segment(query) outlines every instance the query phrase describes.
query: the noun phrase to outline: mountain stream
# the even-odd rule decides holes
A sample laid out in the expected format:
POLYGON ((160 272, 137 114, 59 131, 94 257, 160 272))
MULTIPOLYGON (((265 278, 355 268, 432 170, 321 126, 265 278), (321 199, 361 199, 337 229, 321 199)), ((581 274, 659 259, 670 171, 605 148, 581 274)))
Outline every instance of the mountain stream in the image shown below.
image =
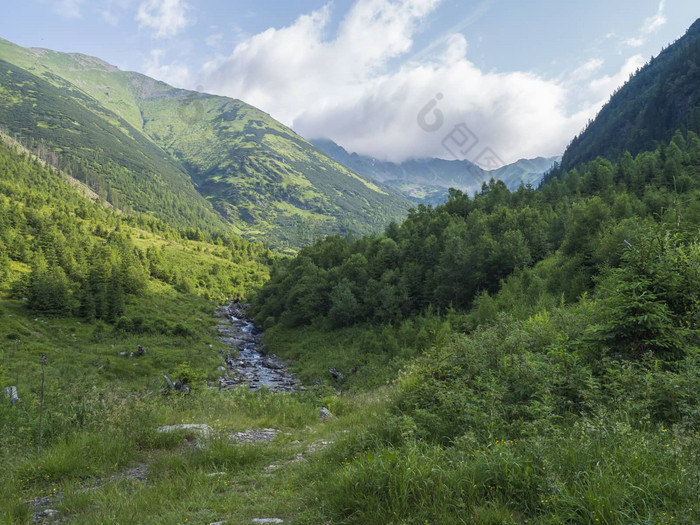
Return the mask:
POLYGON ((273 355, 267 355, 262 344, 263 333, 245 313, 245 308, 235 301, 226 306, 218 307, 215 316, 220 322, 216 327, 220 335, 220 340, 232 348, 237 349, 238 357, 230 355, 226 358, 226 368, 225 375, 218 380, 219 387, 230 388, 246 386, 251 390, 259 390, 264 387, 273 392, 292 392, 304 388, 296 378, 292 376, 283 362, 273 355))

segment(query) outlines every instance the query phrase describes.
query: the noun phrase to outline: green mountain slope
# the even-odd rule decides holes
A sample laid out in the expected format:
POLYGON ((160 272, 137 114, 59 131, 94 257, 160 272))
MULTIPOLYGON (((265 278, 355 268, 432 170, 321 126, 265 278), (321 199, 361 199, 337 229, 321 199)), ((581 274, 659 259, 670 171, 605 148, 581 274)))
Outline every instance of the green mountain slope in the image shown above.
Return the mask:
POLYGON ((122 119, 67 82, 61 88, 23 69, 0 59, 0 124, 7 132, 20 137, 33 150, 39 151, 44 158, 62 166, 118 207, 139 212, 149 212, 178 226, 194 226, 210 230, 224 228, 224 222, 193 187, 186 172, 171 158, 122 119))
POLYGON ((700 19, 693 24, 685 35, 654 58, 615 93, 586 130, 573 140, 562 159, 562 170, 570 170, 599 156, 615 161, 623 152, 628 151, 633 155, 656 148, 661 144, 668 142, 676 130, 700 132, 700 19))
POLYGON ((137 135, 170 154, 173 163, 185 171, 200 194, 208 200, 223 218, 248 238, 265 240, 279 248, 295 248, 328 233, 344 233, 351 231, 366 233, 377 231, 391 221, 405 216, 410 203, 396 192, 381 187, 346 168, 317 150, 305 140, 261 111, 238 100, 177 89, 137 73, 124 72, 97 59, 83 55, 22 48, 0 40, 0 57, 12 62, 64 89, 73 89, 120 117, 133 128, 132 135, 137 135))
MULTIPOLYGON (((90 294, 94 267, 99 263, 118 271, 120 286, 127 295, 127 302, 138 303, 151 285, 171 285, 187 292, 218 299, 241 296, 267 279, 271 253, 258 244, 253 244, 235 235, 218 235, 215 243, 184 238, 179 232, 157 224, 149 215, 135 213, 128 216, 109 206, 80 182, 40 160, 7 136, 0 133, 0 301, 4 302, 3 284, 12 284, 13 294, 30 298, 26 305, 40 313, 56 315, 84 315, 82 301, 90 294), (50 311, 34 303, 24 278, 39 273, 39 269, 59 275, 65 287, 65 300, 58 305, 60 311, 50 311)), ((109 280, 106 271, 97 279, 103 284, 109 280)), ((107 295, 111 298, 116 295, 110 290, 107 295)))
POLYGON ((537 187, 543 179, 543 175, 550 170, 561 161, 561 157, 538 157, 533 159, 521 159, 516 162, 488 172, 495 180, 503 181, 510 190, 514 191, 521 185, 537 187))
POLYGON ((165 149, 183 162, 200 192, 208 198, 220 212, 252 238, 275 238, 283 247, 302 244, 324 233, 353 231, 366 233, 377 230, 393 219, 403 216, 408 206, 402 198, 361 177, 319 152, 305 140, 264 113, 240 101, 177 90, 142 76, 134 76, 132 82, 140 93, 140 106, 144 119, 144 131, 165 149))

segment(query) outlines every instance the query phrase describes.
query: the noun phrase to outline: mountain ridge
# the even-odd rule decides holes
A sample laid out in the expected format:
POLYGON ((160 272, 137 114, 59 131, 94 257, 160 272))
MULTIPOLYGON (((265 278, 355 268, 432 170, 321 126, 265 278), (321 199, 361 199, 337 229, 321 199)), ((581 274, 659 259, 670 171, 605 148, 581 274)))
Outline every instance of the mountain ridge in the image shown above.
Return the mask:
POLYGON ((521 184, 536 187, 545 175, 562 157, 521 159, 509 165, 489 171, 467 160, 449 160, 434 158, 417 158, 398 163, 386 161, 349 152, 339 145, 329 139, 312 139, 312 144, 332 158, 358 172, 381 183, 392 186, 414 201, 426 204, 439 204, 447 200, 449 189, 454 188, 473 195, 492 179, 503 181, 510 190, 516 190, 521 184))
POLYGON ((625 151, 629 151, 632 155, 653 149, 669 141, 677 130, 700 132, 700 17, 691 25, 686 34, 664 49, 658 56, 654 57, 613 94, 598 114, 580 134, 574 138, 564 153, 561 164, 561 172, 570 170, 599 156, 614 161, 625 151))
MULTIPOLYGON (((137 72, 124 72, 100 59, 77 53, 68 54, 36 48, 27 49, 0 39, 0 57, 51 85, 52 89, 42 84, 44 90, 59 90, 85 100, 81 103, 102 107, 113 121, 123 120, 119 127, 131 130, 133 140, 145 139, 175 163, 174 171, 186 172, 190 185, 205 199, 198 206, 215 210, 219 221, 252 240, 264 241, 283 251, 293 251, 322 235, 354 232, 362 234, 379 231, 390 222, 404 217, 410 205, 400 194, 352 171, 324 154, 295 132, 273 119, 266 113, 239 100, 175 88, 137 72)), ((32 126, 25 126, 25 132, 36 135, 32 126)), ((18 125, 9 131, 18 132, 22 126, 18 125)))

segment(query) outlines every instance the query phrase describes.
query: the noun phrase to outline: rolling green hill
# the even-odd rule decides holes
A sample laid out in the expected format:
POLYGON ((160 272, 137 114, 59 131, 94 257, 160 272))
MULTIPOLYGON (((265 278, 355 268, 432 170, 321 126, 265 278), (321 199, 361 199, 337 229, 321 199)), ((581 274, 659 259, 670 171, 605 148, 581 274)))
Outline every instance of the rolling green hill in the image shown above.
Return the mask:
MULTIPOLYGON (((382 187, 346 168, 317 150, 307 141, 263 112, 238 100, 177 89, 140 74, 122 71, 96 58, 37 49, 25 49, 0 39, 0 58, 12 63, 15 76, 29 76, 38 94, 53 93, 51 103, 65 119, 53 118, 52 133, 40 130, 43 121, 38 116, 26 115, 25 109, 15 108, 15 119, 7 122, 0 116, 0 123, 12 133, 24 133, 38 140, 51 138, 53 148, 63 151, 83 145, 72 123, 87 118, 93 126, 111 130, 114 126, 125 136, 104 146, 103 151, 110 155, 125 145, 131 151, 150 152, 162 162, 154 171, 171 179, 159 189, 166 191, 177 181, 177 194, 192 199, 204 221, 232 224, 236 231, 251 239, 263 240, 280 249, 294 249, 326 234, 354 232, 367 233, 378 231, 390 221, 404 217, 410 203, 396 192, 382 187), (197 199, 194 187, 209 204, 197 199), (83 116, 86 108, 93 114, 88 117, 83 116), (210 205, 219 216, 213 218, 210 205)), ((36 104, 34 112, 43 110, 44 102, 27 101, 32 95, 5 76, 3 82, 6 113, 19 104, 36 104)), ((123 199, 136 209, 149 209, 144 192, 127 190, 119 176, 108 178, 110 188, 122 188, 123 199)), ((165 211, 153 210, 167 219, 173 218, 165 211)))

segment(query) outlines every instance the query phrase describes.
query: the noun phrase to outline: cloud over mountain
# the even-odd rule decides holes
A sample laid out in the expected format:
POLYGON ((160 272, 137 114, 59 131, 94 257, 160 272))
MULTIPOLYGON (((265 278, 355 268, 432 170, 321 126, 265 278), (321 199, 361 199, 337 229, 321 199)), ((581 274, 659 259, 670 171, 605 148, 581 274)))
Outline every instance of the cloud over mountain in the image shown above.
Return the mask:
POLYGON ((573 85, 565 80, 543 78, 533 73, 483 71, 469 60, 467 38, 460 33, 445 35, 429 54, 421 53, 397 66, 395 62, 415 51, 414 40, 426 17, 438 7, 440 0, 357 0, 334 33, 330 36, 331 5, 299 17, 293 24, 279 29, 271 28, 247 39, 237 45, 231 54, 207 62, 198 81, 208 91, 243 99, 269 112, 307 137, 329 137, 349 149, 380 158, 397 161, 410 157, 455 157, 444 144, 456 126, 464 124, 479 141, 467 154, 458 150, 457 156, 474 160, 488 147, 505 162, 535 155, 557 155, 595 112, 609 93, 600 88, 628 76, 630 63, 617 75, 590 81, 585 105, 571 108, 573 85), (426 132, 418 123, 418 115, 432 100, 444 123, 436 131, 426 132))

